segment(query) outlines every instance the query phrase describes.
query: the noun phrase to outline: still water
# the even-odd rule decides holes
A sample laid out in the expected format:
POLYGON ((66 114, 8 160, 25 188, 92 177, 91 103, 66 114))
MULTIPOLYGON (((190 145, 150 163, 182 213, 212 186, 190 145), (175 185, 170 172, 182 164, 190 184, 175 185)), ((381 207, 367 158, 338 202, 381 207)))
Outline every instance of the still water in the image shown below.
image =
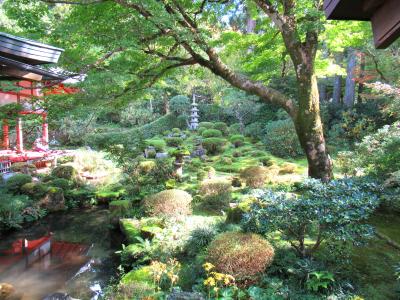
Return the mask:
POLYGON ((22 300, 41 300, 47 296, 56 292, 67 293, 73 298, 84 299, 101 299, 105 287, 112 277, 116 276, 115 272, 118 261, 115 252, 120 246, 120 235, 110 228, 108 210, 96 208, 87 210, 79 210, 53 214, 23 229, 0 238, 0 283, 10 283, 20 295, 22 300))

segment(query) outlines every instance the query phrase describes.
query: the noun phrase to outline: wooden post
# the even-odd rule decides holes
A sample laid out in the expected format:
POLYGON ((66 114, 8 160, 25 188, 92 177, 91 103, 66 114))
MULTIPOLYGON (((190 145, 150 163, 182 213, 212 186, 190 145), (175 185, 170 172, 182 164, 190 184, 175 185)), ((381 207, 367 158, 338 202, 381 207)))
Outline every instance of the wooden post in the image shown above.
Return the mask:
POLYGON ((3 146, 4 150, 9 150, 9 128, 8 121, 7 119, 3 119, 3 123, 2 127, 3 133, 3 146))
POLYGON ((47 115, 48 114, 44 113, 42 115, 43 124, 42 122, 42 143, 47 146, 49 142, 48 124, 47 121, 47 115))
POLYGON ((23 144, 23 139, 22 124, 22 120, 21 118, 17 118, 16 132, 17 152, 21 153, 22 152, 24 151, 23 144))

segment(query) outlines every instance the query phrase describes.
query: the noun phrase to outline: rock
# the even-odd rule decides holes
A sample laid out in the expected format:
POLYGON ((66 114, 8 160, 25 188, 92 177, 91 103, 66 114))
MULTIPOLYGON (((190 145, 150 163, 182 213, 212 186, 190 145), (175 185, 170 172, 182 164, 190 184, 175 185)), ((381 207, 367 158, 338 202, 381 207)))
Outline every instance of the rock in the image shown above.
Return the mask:
POLYGON ((205 299, 200 293, 194 292, 185 292, 174 290, 169 296, 168 294, 167 300, 205 300, 205 299))
POLYGON ((400 171, 396 171, 398 172, 391 173, 389 178, 386 179, 383 185, 384 188, 393 188, 400 187, 400 171))
POLYGON ((42 299, 45 300, 75 300, 73 299, 78 300, 78 299, 73 298, 66 293, 54 293, 49 295, 42 299))
POLYGON ((62 210, 66 210, 64 194, 62 189, 60 188, 55 187, 51 187, 46 195, 39 201, 39 205, 43 208, 51 212, 59 211, 62 210))
POLYGON ((22 297, 22 295, 16 292, 14 286, 8 283, 0 283, 0 300, 20 300, 22 297))
POLYGON ((156 157, 154 158, 159 159, 163 159, 168 157, 168 153, 164 152, 159 152, 161 153, 156 153, 156 157))

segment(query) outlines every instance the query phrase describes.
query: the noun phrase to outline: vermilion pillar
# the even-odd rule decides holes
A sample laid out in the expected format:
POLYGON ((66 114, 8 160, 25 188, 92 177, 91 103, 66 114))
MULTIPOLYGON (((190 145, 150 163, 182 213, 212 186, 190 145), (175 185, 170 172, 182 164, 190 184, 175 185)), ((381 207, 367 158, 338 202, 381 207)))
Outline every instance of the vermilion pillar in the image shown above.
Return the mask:
POLYGON ((17 152, 23 152, 23 139, 22 124, 22 120, 21 118, 17 118, 16 131, 16 138, 17 148, 17 152))
POLYGON ((47 115, 48 114, 44 113, 42 115, 42 142, 44 145, 48 145, 49 141, 48 126, 47 119, 47 115))
POLYGON ((3 119, 3 123, 2 127, 3 133, 3 147, 5 150, 9 150, 9 128, 8 121, 7 119, 3 119))

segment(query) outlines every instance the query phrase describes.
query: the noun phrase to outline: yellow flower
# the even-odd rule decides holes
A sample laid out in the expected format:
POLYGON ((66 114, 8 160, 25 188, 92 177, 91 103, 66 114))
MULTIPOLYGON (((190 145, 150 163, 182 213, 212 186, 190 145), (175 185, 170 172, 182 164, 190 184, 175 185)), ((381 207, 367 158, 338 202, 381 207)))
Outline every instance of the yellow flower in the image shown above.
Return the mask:
POLYGON ((210 277, 208 277, 208 278, 204 280, 203 284, 206 286, 215 286, 216 283, 214 278, 210 277))
POLYGON ((212 274, 217 281, 222 281, 224 278, 224 274, 215 272, 210 273, 212 274))
POLYGON ((213 264, 207 262, 203 264, 203 267, 206 272, 208 272, 215 267, 213 264))

